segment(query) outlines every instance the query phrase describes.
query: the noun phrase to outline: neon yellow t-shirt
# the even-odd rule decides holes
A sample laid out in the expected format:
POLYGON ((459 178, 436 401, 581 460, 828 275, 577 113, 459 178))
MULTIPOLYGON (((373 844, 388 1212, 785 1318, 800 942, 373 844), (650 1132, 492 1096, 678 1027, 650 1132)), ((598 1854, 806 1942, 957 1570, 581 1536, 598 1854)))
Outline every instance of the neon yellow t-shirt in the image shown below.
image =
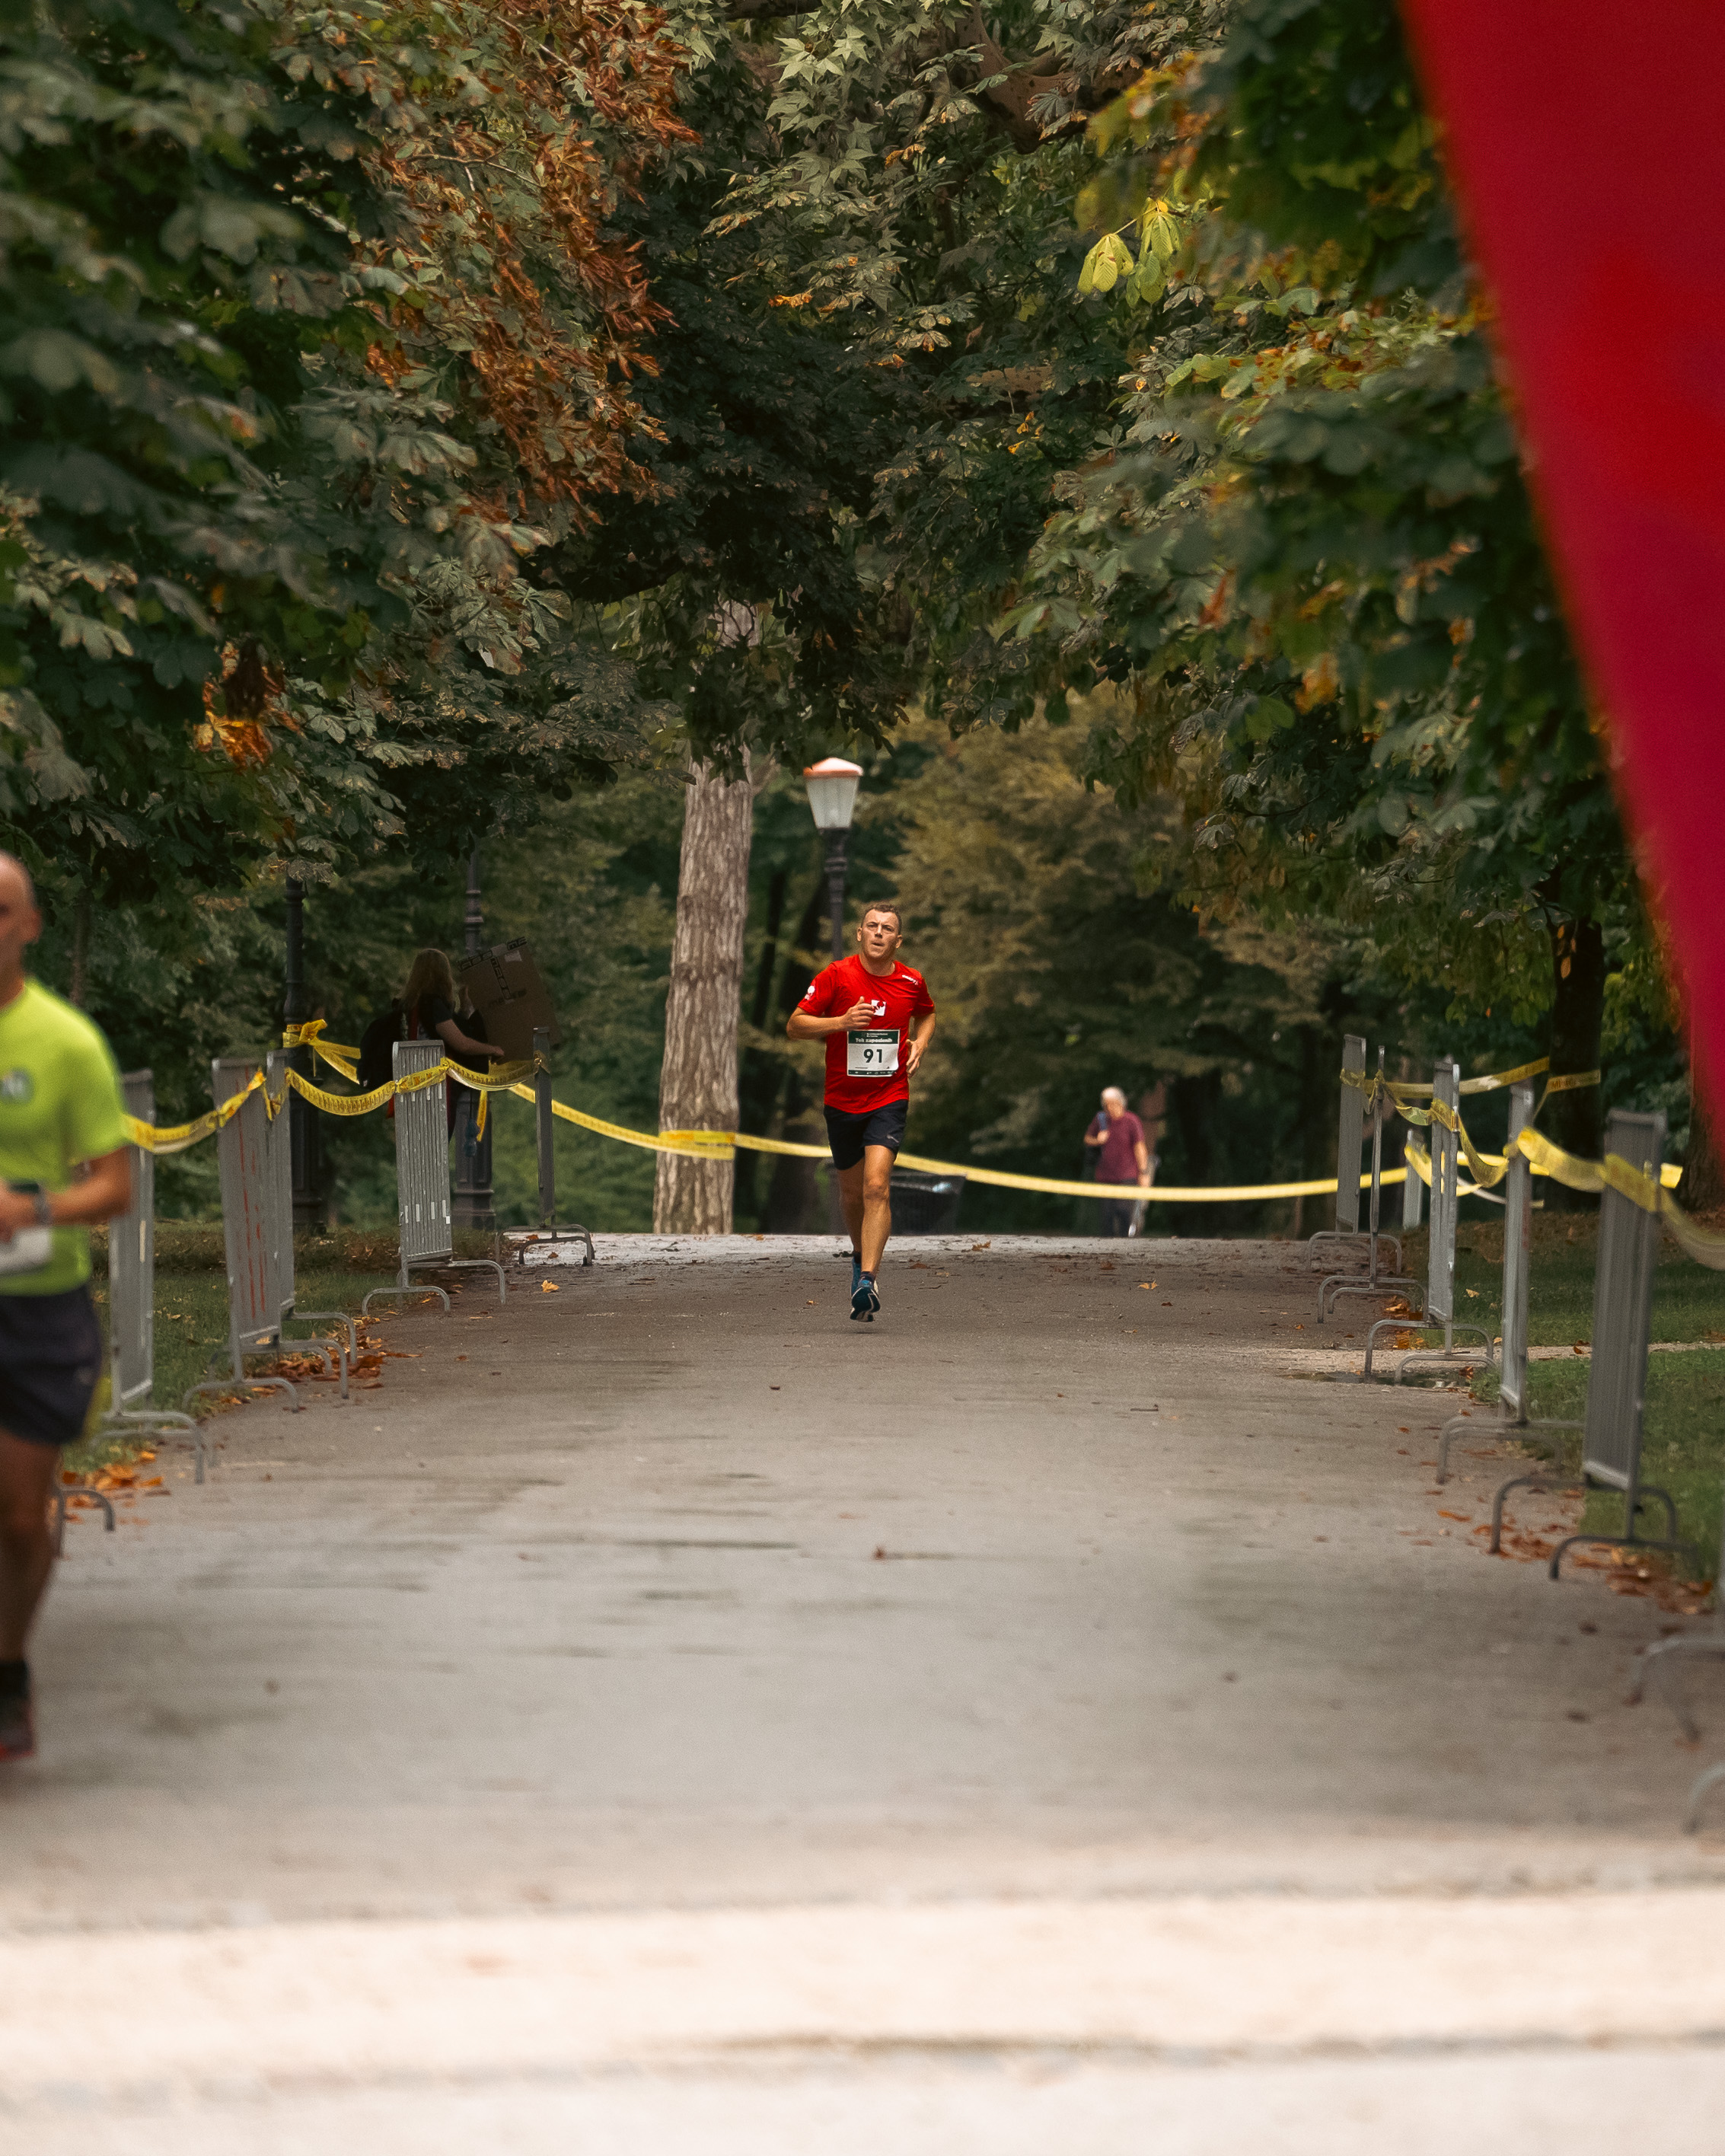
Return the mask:
MULTIPOLYGON (((126 1142, 123 1102, 116 1065, 101 1030, 76 1008, 32 979, 0 1012, 0 1178, 9 1183, 33 1182, 54 1193, 70 1187, 74 1166, 113 1152, 126 1142)), ((48 1261, 28 1271, 0 1272, 0 1294, 30 1296, 63 1292, 89 1279, 91 1265, 88 1229, 81 1225, 54 1228, 48 1261)))

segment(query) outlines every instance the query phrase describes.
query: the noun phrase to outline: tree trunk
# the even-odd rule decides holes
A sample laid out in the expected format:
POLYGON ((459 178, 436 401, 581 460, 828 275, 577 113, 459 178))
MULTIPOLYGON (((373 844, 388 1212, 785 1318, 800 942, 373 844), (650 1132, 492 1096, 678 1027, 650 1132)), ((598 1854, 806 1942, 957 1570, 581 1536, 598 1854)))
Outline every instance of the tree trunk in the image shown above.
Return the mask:
MULTIPOLYGON (((763 1233, 819 1233, 823 1224, 817 1162, 785 1155, 775 1156, 759 1224, 763 1233)), ((795 940, 783 968, 778 1000, 780 1019, 788 1019, 814 975, 798 953, 813 952, 827 906, 824 876, 816 883, 797 930, 795 940)), ((795 1064, 786 1069, 780 1120, 775 1133, 793 1142, 823 1142, 826 1133, 795 1064)))
MULTIPOLYGON (((768 885, 763 939, 750 1015, 756 1033, 765 1031, 772 1006, 772 992, 778 970, 778 949, 788 882, 787 872, 782 868, 773 874, 768 885)), ((739 1106, 740 1122, 764 1135, 779 1086, 779 1060, 758 1049, 745 1049, 740 1060, 739 1106)), ((762 1156, 749 1152, 739 1155, 734 1165, 736 1202, 746 1218, 757 1210, 756 1179, 762 1156)))
POLYGON ((1722 1150, 1717 1128, 1706 1106, 1705 1096, 1691 1073, 1691 1116, 1688 1142, 1684 1158, 1684 1172, 1676 1195, 1686 1211, 1707 1214, 1725 1208, 1725 1150, 1722 1150))
MULTIPOLYGON (((660 1105, 660 1129, 736 1129, 738 1105, 737 1044, 753 796, 745 752, 744 776, 729 783, 709 764, 696 763, 685 807, 660 1105)), ((659 1234, 728 1234, 732 1224, 734 1163, 663 1153, 657 1156, 653 1228, 659 1234)))
MULTIPOLYGON (((1550 1076, 1599 1070, 1605 973, 1601 926, 1595 921, 1584 917, 1570 921, 1553 921, 1550 929, 1554 988, 1549 1051, 1550 1076)), ((1603 1155, 1603 1122, 1600 1086, 1547 1094, 1540 1118, 1546 1136, 1568 1152, 1585 1160, 1598 1161, 1603 1155)), ((1543 1181, 1543 1199, 1549 1209, 1593 1209, 1598 1199, 1572 1191, 1553 1178, 1543 1181)))

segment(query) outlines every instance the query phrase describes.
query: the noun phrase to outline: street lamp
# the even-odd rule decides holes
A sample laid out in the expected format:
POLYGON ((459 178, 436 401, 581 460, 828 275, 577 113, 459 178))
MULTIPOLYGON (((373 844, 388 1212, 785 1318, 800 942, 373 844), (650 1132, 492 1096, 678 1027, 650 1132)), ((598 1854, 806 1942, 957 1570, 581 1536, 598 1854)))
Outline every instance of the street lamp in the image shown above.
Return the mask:
MULTIPOLYGON (((483 1096, 464 1086, 457 1104, 455 1171, 452 1214, 455 1224, 490 1229, 495 1222, 490 1117, 483 1133, 477 1132, 478 1108, 483 1096)), ((480 852, 476 847, 470 853, 465 921, 465 953, 471 959, 482 948, 483 925, 480 852)))
POLYGON ((846 838, 862 773, 861 767, 840 758, 829 757, 805 769, 804 775, 813 819, 824 841, 833 959, 844 957, 844 908, 847 869, 846 838))
MULTIPOLYGON (((317 1230, 324 1225, 325 1209, 321 1127, 316 1110, 296 1093, 290 1091, 288 1101, 293 1223, 295 1229, 317 1230)), ((285 953, 283 1014, 286 1026, 302 1024, 311 1014, 305 989, 303 952, 303 882, 291 875, 285 880, 285 953)), ((308 1080, 314 1075, 311 1050, 300 1045, 290 1052, 290 1064, 308 1080)))

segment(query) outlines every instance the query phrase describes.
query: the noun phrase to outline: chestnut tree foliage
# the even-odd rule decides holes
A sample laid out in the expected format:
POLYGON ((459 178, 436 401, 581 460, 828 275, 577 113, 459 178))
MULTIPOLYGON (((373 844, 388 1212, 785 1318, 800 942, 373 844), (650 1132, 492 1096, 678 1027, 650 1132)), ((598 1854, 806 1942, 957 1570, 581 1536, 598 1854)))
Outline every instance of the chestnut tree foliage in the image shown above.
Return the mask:
POLYGON ((638 254, 614 231, 615 208, 687 130, 675 111, 676 52, 655 11, 620 0, 574 9, 552 0, 415 0, 384 12, 290 0, 95 0, 16 10, 0 34, 4 438, 0 454, 0 804, 11 844, 105 905, 237 887, 256 861, 283 856, 309 870, 525 815, 539 796, 609 767, 639 702, 626 675, 573 639, 567 600, 535 567, 608 491, 639 481, 638 380, 662 314, 638 254))

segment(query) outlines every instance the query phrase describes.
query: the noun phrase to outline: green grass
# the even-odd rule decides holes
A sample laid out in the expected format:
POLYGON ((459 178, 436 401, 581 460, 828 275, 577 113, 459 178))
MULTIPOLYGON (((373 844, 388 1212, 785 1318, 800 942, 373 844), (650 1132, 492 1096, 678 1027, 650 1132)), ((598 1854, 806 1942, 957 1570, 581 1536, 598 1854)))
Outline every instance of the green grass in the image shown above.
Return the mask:
MULTIPOLYGON (((1697 1544, 1703 1575, 1716 1570, 1725 1493, 1725 1275, 1699 1266, 1668 1240, 1661 1242, 1654 1277, 1649 1338, 1655 1343, 1721 1342, 1681 1353, 1653 1353, 1649 1361, 1642 1454, 1643 1479, 1669 1491, 1678 1509, 1680 1532, 1697 1544)), ((1592 1345, 1597 1218, 1589 1214, 1535 1215, 1529 1269, 1529 1340, 1534 1348, 1592 1345)), ((1455 1314, 1502 1335, 1502 1222, 1466 1222, 1458 1229, 1455 1314)), ((1589 1363, 1579 1358, 1533 1362, 1528 1371, 1529 1412, 1532 1418, 1579 1421, 1584 1413, 1589 1363)), ((1601 1532, 1622 1532, 1624 1506, 1620 1494, 1601 1489, 1588 1494, 1582 1527, 1601 1532)), ((1409 1272, 1425 1276, 1426 1236, 1423 1231, 1408 1238, 1404 1251, 1409 1272)), ((1481 1369, 1473 1389, 1482 1402, 1497 1399, 1497 1374, 1481 1369)), ((1563 1433, 1561 1457, 1572 1469, 1578 1458, 1579 1433, 1563 1433)), ((1534 1435, 1526 1448, 1537 1457, 1550 1456, 1551 1446, 1534 1435)), ((1644 1531, 1653 1532, 1654 1514, 1643 1513, 1644 1531)))
MULTIPOLYGON (((1656 1353, 1649 1358, 1640 1467, 1644 1481, 1667 1489, 1677 1507, 1680 1533, 1697 1544, 1701 1576, 1712 1577, 1716 1570, 1725 1492, 1725 1348, 1703 1348, 1687 1353, 1656 1353)), ((1529 1371, 1530 1414, 1535 1417, 1579 1421, 1584 1413, 1589 1365, 1579 1359, 1532 1363, 1529 1371)), ((1583 1512, 1584 1528, 1611 1534, 1623 1532, 1624 1505, 1620 1493, 1601 1490, 1589 1492, 1583 1512)), ((1642 1512, 1643 1532, 1661 1532, 1662 1507, 1642 1512)), ((1564 1433, 1562 1458, 1573 1467, 1580 1434, 1564 1433)))
MULTIPOLYGON (((1529 1274, 1529 1342, 1533 1347, 1591 1344, 1597 1219, 1589 1214, 1535 1215, 1529 1274)), ((1655 1275, 1650 1337, 1654 1342, 1725 1341, 1725 1274, 1699 1266, 1668 1240, 1662 1241, 1655 1275)), ((1502 1224, 1466 1223, 1458 1230, 1455 1276, 1455 1317, 1488 1327, 1495 1337, 1502 1332, 1502 1224)), ((1423 1229, 1404 1239, 1405 1268, 1416 1278, 1425 1278, 1426 1236, 1423 1229)))

